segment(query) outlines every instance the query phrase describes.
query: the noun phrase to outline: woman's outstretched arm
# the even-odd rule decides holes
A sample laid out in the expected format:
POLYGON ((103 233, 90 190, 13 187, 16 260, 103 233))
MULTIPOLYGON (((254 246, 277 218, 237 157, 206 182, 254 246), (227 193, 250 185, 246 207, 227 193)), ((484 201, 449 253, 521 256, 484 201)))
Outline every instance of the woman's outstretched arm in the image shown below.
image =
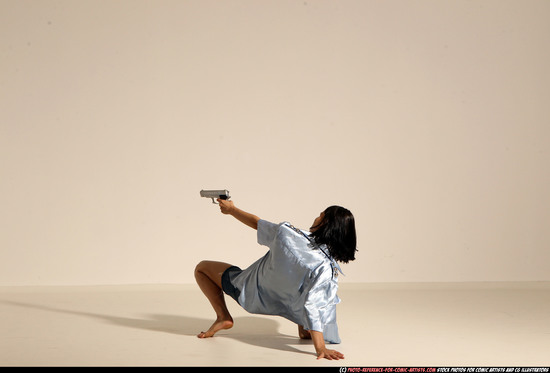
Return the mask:
POLYGON ((220 206, 220 209, 223 214, 227 214, 232 216, 246 225, 252 228, 257 229, 258 222, 260 219, 259 217, 250 213, 244 211, 236 207, 232 201, 227 200, 217 199, 220 206))

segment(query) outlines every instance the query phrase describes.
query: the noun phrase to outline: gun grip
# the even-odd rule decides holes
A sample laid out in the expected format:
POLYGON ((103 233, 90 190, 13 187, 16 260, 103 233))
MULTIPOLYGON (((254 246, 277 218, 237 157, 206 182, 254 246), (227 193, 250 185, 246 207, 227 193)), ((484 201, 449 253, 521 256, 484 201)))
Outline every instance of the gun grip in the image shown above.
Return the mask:
MULTIPOLYGON (((218 198, 224 200, 228 200, 228 196, 226 195, 219 195, 218 198)), ((212 203, 214 204, 218 204, 213 197, 211 197, 212 199, 212 203)))

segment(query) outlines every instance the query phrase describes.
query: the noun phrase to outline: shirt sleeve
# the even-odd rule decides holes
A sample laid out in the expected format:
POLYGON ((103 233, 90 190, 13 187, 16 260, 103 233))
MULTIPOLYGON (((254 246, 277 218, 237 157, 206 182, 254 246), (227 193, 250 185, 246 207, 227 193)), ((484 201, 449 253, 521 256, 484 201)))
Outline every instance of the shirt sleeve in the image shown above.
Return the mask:
POLYGON ((337 282, 331 279, 331 275, 330 270, 327 270, 317 279, 307 295, 304 306, 307 325, 303 325, 307 329, 322 332, 325 340, 330 343, 340 343, 336 321, 336 304, 340 302, 337 293, 337 282))
POLYGON ((257 239, 259 244, 262 245, 269 246, 275 239, 279 225, 269 222, 265 220, 259 220, 257 228, 257 239))

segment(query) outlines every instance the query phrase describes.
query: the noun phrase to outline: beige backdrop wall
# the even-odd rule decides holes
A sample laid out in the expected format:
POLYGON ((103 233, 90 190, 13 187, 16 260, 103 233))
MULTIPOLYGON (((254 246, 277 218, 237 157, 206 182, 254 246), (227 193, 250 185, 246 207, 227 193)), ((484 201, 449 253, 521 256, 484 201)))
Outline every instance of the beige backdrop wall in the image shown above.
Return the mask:
POLYGON ((547 268, 550 261, 550 106, 550 1, 356 1, 268 0, 256 1, 78 0, 0 0, 0 251, 0 285, 47 285, 193 282, 193 268, 200 259, 222 260, 244 267, 263 255, 267 249, 256 244, 255 232, 222 213, 210 201, 199 197, 199 189, 227 188, 237 205, 273 222, 288 220, 306 229, 321 210, 332 204, 340 204, 355 212, 359 250, 356 261, 344 267, 347 282, 478 281, 550 280, 547 268))

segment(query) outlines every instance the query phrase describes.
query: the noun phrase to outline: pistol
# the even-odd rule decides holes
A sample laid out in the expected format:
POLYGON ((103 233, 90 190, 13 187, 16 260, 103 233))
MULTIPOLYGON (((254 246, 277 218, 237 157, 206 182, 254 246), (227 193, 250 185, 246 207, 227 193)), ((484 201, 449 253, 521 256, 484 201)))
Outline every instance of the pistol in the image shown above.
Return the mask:
POLYGON ((201 197, 210 198, 212 199, 212 203, 216 204, 215 199, 219 198, 223 200, 227 200, 230 198, 229 191, 227 190, 202 190, 201 189, 200 194, 201 197))

